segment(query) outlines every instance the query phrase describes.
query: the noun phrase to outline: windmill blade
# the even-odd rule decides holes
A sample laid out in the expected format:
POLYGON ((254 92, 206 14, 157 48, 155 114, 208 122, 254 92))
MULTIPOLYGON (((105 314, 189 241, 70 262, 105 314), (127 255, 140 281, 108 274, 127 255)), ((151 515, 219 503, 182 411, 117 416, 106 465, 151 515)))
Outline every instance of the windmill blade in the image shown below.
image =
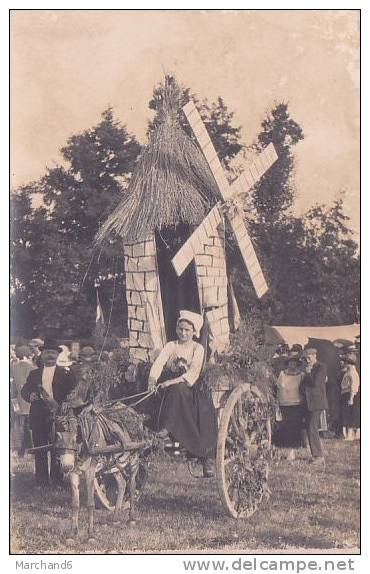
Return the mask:
POLYGON ((260 298, 269 290, 266 282, 253 245, 248 233, 243 217, 239 210, 236 209, 227 213, 228 220, 232 228, 241 252, 242 257, 250 276, 253 285, 257 295, 260 298))
POLYGON ((226 177, 221 163, 201 117, 193 102, 191 100, 182 108, 192 129, 200 147, 206 159, 220 191, 222 197, 226 202, 231 195, 231 190, 228 181, 226 177))
POLYGON ((178 277, 181 275, 193 259, 196 254, 201 252, 201 247, 206 239, 207 237, 207 232, 216 230, 217 226, 220 224, 222 217, 219 210, 219 205, 216 204, 176 254, 172 260, 172 264, 178 277))
MULTIPOLYGON (((191 100, 182 108, 201 148, 225 202, 242 186, 244 190, 249 177, 252 184, 263 175, 276 159, 276 152, 272 144, 267 147, 259 162, 254 162, 245 176, 234 190, 230 186, 211 140, 201 117, 194 104, 191 100)), ((260 299, 267 292, 268 288, 247 230, 242 215, 236 207, 232 213, 228 211, 228 219, 233 230, 245 264, 250 276, 257 295, 260 299)), ((191 240, 193 237, 193 242, 199 241, 198 230, 202 228, 201 224, 172 260, 176 272, 179 276, 194 257, 193 245, 191 240)), ((220 217, 220 213, 216 205, 220 217)), ((208 216, 203 222, 207 220, 208 216)))
POLYGON ((247 193, 268 170, 276 161, 278 157, 274 146, 271 142, 265 149, 254 158, 248 162, 247 166, 243 172, 231 186, 231 194, 235 196, 243 193, 247 193))

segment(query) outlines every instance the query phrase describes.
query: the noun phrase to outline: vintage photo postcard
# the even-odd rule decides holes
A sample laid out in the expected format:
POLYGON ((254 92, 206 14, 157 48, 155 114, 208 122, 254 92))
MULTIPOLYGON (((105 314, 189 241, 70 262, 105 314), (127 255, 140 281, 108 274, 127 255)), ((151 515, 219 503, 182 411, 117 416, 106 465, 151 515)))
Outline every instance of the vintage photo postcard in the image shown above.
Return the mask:
POLYGON ((20 555, 140 554, 145 555, 227 555, 221 566, 184 560, 178 569, 259 570, 258 554, 331 554, 332 571, 352 569, 352 555, 360 553, 360 432, 361 426, 360 301, 360 9, 233 10, 15 9, 10 11, 10 146, 11 158, 10 227, 11 298, 10 367, 10 553, 20 555))

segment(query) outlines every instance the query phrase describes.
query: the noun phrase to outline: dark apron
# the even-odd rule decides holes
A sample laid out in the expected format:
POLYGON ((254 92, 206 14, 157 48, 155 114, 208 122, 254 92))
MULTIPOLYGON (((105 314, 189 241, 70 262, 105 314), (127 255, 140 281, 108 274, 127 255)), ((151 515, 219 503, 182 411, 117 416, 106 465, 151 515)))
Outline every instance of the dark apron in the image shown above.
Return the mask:
MULTIPOLYGON (((185 383, 176 384, 160 392, 160 402, 157 420, 157 431, 166 428, 176 441, 191 454, 198 457, 215 457, 217 441, 217 414, 211 398, 203 389, 199 379, 191 388, 185 383)), ((179 376, 171 371, 164 371, 157 383, 179 376)))

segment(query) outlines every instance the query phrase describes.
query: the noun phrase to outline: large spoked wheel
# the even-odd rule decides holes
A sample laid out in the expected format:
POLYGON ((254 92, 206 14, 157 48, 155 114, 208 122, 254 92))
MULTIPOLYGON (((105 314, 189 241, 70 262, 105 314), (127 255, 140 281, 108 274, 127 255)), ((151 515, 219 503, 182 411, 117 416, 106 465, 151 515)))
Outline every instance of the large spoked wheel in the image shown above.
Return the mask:
POLYGON ((267 487, 271 439, 271 430, 267 404, 263 395, 257 387, 244 382, 232 391, 223 410, 219 427, 216 462, 217 483, 221 500, 225 508, 233 518, 246 518, 253 515, 265 496, 269 492, 267 487))
MULTIPOLYGON (((118 495, 119 479, 120 481, 119 474, 125 482, 125 493, 121 508, 123 510, 129 507, 129 497, 128 482, 118 469, 110 472, 102 472, 98 465, 94 481, 95 494, 98 501, 107 511, 114 511, 118 495)), ((137 501, 140 497, 148 478, 148 473, 145 465, 140 462, 136 480, 136 488, 135 497, 137 501)))
MULTIPOLYGON (((94 481, 95 493, 97 499, 103 508, 109 511, 114 511, 117 499, 118 493, 118 475, 119 471, 116 472, 96 474, 94 481)), ((122 506, 123 508, 125 505, 125 501, 123 501, 122 506)))

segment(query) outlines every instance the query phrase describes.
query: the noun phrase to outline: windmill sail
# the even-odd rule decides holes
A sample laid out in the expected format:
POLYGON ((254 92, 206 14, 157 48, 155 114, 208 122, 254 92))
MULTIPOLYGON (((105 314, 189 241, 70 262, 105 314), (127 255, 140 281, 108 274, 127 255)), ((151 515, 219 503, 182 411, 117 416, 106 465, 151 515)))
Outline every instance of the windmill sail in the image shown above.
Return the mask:
POLYGON ((249 161, 244 171, 231 186, 231 192, 232 196, 240 195, 240 194, 248 192, 275 162, 278 158, 274 145, 271 142, 265 149, 252 160, 249 161))
POLYGON ((194 258, 197 248, 202 242, 202 238, 206 236, 203 231, 210 227, 213 229, 218 226, 221 221, 221 216, 218 205, 215 205, 202 222, 179 250, 172 260, 172 264, 178 276, 180 276, 194 258))
POLYGON ((194 133, 201 149, 208 163, 212 173, 219 188, 222 197, 225 201, 228 200, 231 195, 230 187, 221 163, 201 117, 197 109, 192 101, 190 101, 182 108, 194 133))
MULTIPOLYGON (((222 198, 226 201, 236 194, 248 191, 277 159, 277 154, 272 143, 253 161, 249 163, 248 169, 230 186, 211 140, 200 115, 193 102, 189 101, 183 108, 185 114, 207 161, 220 191, 222 198)), ((243 260, 250 275, 256 294, 260 298, 267 292, 268 287, 244 222, 242 212, 237 208, 226 213, 240 249, 243 260)), ((193 257, 189 259, 191 252, 190 247, 184 244, 175 257, 173 263, 180 270, 184 264, 188 265, 193 257)), ((197 233, 197 229, 193 235, 197 233)))
POLYGON ((266 282, 254 248, 245 225, 243 218, 239 211, 236 209, 233 215, 228 214, 228 220, 233 230, 235 236, 244 262, 248 271, 257 296, 260 298, 269 290, 266 282))

